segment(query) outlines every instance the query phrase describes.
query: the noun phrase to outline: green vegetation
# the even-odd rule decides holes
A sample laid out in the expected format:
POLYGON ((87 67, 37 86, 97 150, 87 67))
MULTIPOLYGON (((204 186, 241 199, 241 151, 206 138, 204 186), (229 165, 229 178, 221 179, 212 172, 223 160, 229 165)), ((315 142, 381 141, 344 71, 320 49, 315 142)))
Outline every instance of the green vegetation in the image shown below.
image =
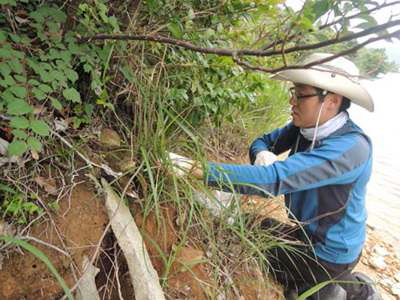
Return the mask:
POLYGON ((33 202, 31 197, 27 197, 20 192, 18 192, 6 185, 0 183, 0 190, 2 197, 2 203, 0 211, 2 211, 2 215, 1 218, 10 217, 17 223, 22 224, 26 224, 30 216, 43 213, 43 209, 33 202))
MULTIPOLYGON (((283 5, 281 1, 208 1, 184 0, 110 1, 104 0, 78 1, 0 0, 0 129, 9 138, 8 155, 21 157, 25 163, 22 169, 9 164, 0 189, 0 216, 13 222, 26 223, 44 212, 57 211, 58 201, 51 196, 47 202, 37 200, 32 177, 44 173, 50 177, 54 172, 49 166, 65 169, 58 172, 65 183, 77 174, 99 176, 95 170, 100 163, 107 163, 107 156, 116 157, 123 152, 135 162, 134 167, 123 171, 129 182, 124 185, 116 178, 113 183, 125 197, 128 186, 132 186, 139 195, 141 212, 145 218, 154 213, 162 224, 161 207, 172 206, 177 211, 179 223, 177 227, 179 239, 173 251, 166 253, 159 249, 165 268, 160 276, 165 288, 175 254, 184 244, 191 243, 211 254, 207 258, 216 287, 207 292, 211 299, 223 291, 233 289, 232 284, 220 278, 227 270, 256 260, 266 276, 270 271, 262 253, 270 248, 285 245, 260 230, 249 231, 247 221, 238 216, 233 224, 228 224, 229 211, 219 218, 211 218, 197 200, 193 191, 206 189, 188 180, 177 179, 168 173, 165 151, 174 151, 199 159, 233 160, 246 155, 248 142, 264 131, 285 123, 288 117, 287 91, 284 85, 268 78, 280 68, 286 68, 310 46, 323 41, 336 45, 331 26, 324 27, 322 15, 330 14, 342 18, 364 10, 357 18, 365 20, 360 28, 373 28, 378 25, 366 12, 374 5, 374 1, 307 1, 300 14, 283 5), (114 128, 122 139, 122 146, 112 151, 99 149, 95 132, 104 127, 114 128), (119 40, 95 38, 96 34, 120 35, 125 33, 136 37, 119 40), (162 36, 173 42, 143 41, 144 37, 162 36), (184 46, 189 42, 200 49, 193 51, 184 46), (66 126, 57 130, 56 122, 62 120, 66 126), (238 255, 232 258, 232 248, 238 248, 238 255), (249 49, 249 56, 236 49, 249 49), (97 163, 85 166, 91 159, 97 163), (263 51, 264 55, 253 55, 258 51, 263 51), (61 141, 59 135, 72 146, 61 141), (258 68, 265 72, 252 72, 258 68)), ((372 60, 382 59, 382 52, 362 49, 359 62, 368 74, 372 60)), ((337 36, 353 35, 347 19, 342 20, 337 36)), ((334 53, 355 49, 360 44, 350 43, 344 47, 337 47, 334 53)), ((376 31, 382 39, 389 34, 384 28, 376 31)), ((383 64, 377 72, 386 72, 392 68, 383 64)), ((333 50, 319 46, 312 51, 333 50)))

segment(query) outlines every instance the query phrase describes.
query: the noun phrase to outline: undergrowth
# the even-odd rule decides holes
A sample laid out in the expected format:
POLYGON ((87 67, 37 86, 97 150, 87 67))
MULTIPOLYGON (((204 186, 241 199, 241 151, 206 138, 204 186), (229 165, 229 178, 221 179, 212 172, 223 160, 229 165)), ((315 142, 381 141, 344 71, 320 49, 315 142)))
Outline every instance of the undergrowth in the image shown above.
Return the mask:
MULTIPOLYGON (((237 269, 254 269, 256 265, 266 275, 269 271, 263 253, 281 243, 255 227, 250 232, 248 220, 240 216, 229 222, 230 210, 218 218, 211 216, 196 199, 195 189, 210 193, 202 184, 172 176, 168 170, 167 151, 172 151, 200 160, 246 161, 248 143, 257 135, 286 121, 286 88, 268 79, 266 74, 245 72, 229 58, 184 51, 168 45, 124 41, 79 43, 79 37, 96 33, 118 33, 124 31, 135 33, 161 32, 172 36, 190 39, 212 46, 229 46, 227 40, 236 36, 239 44, 245 45, 249 42, 240 35, 241 22, 249 22, 247 11, 250 7, 245 1, 210 1, 205 4, 198 1, 159 1, 135 2, 96 0, 83 2, 75 1, 25 1, 1 0, 0 27, 0 108, 2 137, 9 142, 8 155, 21 157, 17 165, 9 163, 2 171, 0 191, 1 202, 0 217, 12 223, 22 223, 19 233, 24 232, 24 227, 58 213, 57 206, 88 173, 96 177, 108 175, 84 160, 110 165, 122 156, 133 161, 132 167, 124 170, 121 178, 109 178, 128 203, 136 202, 144 219, 154 213, 158 224, 162 224, 162 209, 169 206, 177 212, 177 242, 168 253, 158 250, 164 265, 160 278, 168 296, 168 279, 176 253, 187 244, 200 249, 206 254, 200 263, 206 263, 213 283, 206 292, 210 299, 224 293, 237 293, 232 277, 237 269), (111 128, 118 132, 122 142, 120 147, 112 151, 102 149, 97 140, 102 128, 111 128), (55 193, 50 193, 51 183, 39 184, 38 177, 53 178, 58 188, 55 193), (133 188, 140 201, 130 198, 127 193, 128 188, 133 188)), ((274 16, 277 12, 272 4, 265 12, 274 16)), ((278 62, 265 60, 265 64, 278 62)))

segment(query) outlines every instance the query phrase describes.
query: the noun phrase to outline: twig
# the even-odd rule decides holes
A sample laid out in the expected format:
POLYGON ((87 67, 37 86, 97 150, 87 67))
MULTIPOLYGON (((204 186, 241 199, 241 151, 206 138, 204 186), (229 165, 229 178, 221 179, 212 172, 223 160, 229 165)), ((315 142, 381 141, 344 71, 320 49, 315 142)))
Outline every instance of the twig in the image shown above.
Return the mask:
POLYGON ((70 254, 61 249, 56 246, 41 240, 32 236, 20 236, 15 238, 25 240, 30 240, 35 242, 46 246, 61 253, 66 256, 70 258, 71 257, 70 254))
POLYGON ((292 65, 284 66, 277 68, 266 68, 257 66, 253 66, 246 62, 242 61, 235 57, 232 58, 237 64, 242 66, 248 69, 256 71, 260 71, 268 73, 276 73, 284 70, 295 69, 305 69, 313 67, 330 61, 336 58, 355 52, 360 49, 367 45, 376 41, 393 37, 400 38, 400 30, 396 31, 396 32, 382 36, 374 37, 376 38, 371 38, 366 41, 351 48, 340 52, 334 55, 332 55, 324 59, 318 60, 308 64, 304 65, 292 65))

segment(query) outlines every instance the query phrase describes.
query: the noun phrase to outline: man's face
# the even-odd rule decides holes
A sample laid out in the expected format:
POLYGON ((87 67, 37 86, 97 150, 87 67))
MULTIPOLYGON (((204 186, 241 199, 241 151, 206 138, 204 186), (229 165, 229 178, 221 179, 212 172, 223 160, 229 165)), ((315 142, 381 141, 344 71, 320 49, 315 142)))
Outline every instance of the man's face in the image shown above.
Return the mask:
MULTIPOLYGON (((301 128, 306 128, 315 127, 317 120, 319 111, 322 103, 319 100, 316 89, 314 87, 307 85, 294 85, 294 94, 298 96, 292 96, 290 99, 290 104, 292 105, 291 114, 294 125, 301 128), (301 97, 306 96, 308 97, 301 97)), ((321 115, 321 122, 323 118, 323 115, 321 115)))

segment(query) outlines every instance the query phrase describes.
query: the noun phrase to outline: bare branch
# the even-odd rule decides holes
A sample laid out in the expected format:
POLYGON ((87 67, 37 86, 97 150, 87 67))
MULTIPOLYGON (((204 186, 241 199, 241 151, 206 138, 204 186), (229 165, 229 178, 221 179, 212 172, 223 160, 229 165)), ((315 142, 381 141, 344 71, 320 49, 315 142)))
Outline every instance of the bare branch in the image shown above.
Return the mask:
POLYGON ((330 61, 336 58, 355 52, 360 49, 367 45, 380 40, 395 37, 400 38, 400 30, 383 36, 371 38, 366 41, 355 46, 349 49, 345 50, 321 60, 315 61, 306 65, 292 65, 284 66, 277 68, 265 68, 257 66, 253 66, 246 62, 240 60, 236 57, 233 57, 233 59, 237 64, 242 66, 248 69, 256 71, 260 71, 268 73, 276 73, 284 70, 295 69, 301 69, 310 68, 330 61))
MULTIPOLYGON (((156 35, 113 35, 101 34, 90 37, 85 37, 80 40, 80 42, 89 42, 95 40, 136 40, 149 41, 173 45, 197 52, 209 54, 214 54, 222 56, 252 56, 265 57, 282 54, 282 49, 276 50, 261 50, 239 49, 213 48, 206 48, 195 45, 187 41, 180 40, 156 35)), ((294 52, 317 49, 331 45, 344 42, 377 33, 400 24, 400 20, 396 20, 372 27, 359 32, 346 35, 342 37, 338 37, 321 42, 312 44, 295 46, 283 50, 285 54, 294 52)))

